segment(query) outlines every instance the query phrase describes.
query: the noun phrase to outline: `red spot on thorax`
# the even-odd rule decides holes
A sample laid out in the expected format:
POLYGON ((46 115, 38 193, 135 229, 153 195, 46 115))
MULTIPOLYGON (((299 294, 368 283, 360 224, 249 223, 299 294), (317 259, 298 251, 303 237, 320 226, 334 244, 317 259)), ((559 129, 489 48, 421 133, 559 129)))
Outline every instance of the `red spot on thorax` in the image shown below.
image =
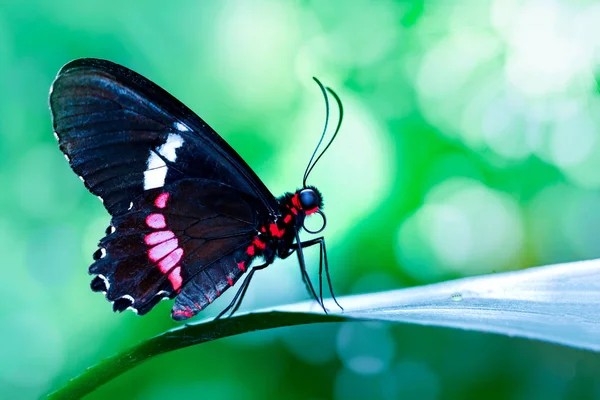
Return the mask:
POLYGON ((263 250, 266 248, 266 243, 262 242, 258 237, 255 237, 253 241, 253 245, 257 248, 263 250))
POLYGON ((246 251, 249 256, 253 256, 255 254, 255 250, 253 245, 250 245, 247 249, 246 251))
POLYGON ((318 211, 318 207, 315 207, 314 209, 306 211, 306 215, 310 215, 318 211))
POLYGON ((277 237, 280 238, 284 236, 285 230, 284 228, 280 229, 279 228, 276 223, 271 223, 269 227, 270 232, 273 237, 277 237))
MULTIPOLYGON (((243 272, 247 271, 246 270, 246 268, 244 262, 238 262, 237 265, 239 269, 243 272)), ((230 285, 233 285, 231 278, 227 277, 229 282, 230 282, 230 285)))
POLYGON ((286 223, 286 224, 290 222, 292 219, 292 215, 289 214, 285 216, 284 219, 284 223, 286 223))
POLYGON ((166 207, 166 204, 169 198, 169 193, 162 193, 158 195, 154 203, 156 207, 162 209, 166 207))
POLYGON ((298 193, 297 193, 295 194, 294 194, 291 200, 294 207, 298 209, 302 209, 302 207, 300 203, 298 193))
POLYGON ((298 215, 298 212, 296 208, 295 207, 291 207, 290 209, 294 215, 298 215))
POLYGON ((261 229, 262 232, 265 233, 266 233, 266 228, 263 226, 261 229))

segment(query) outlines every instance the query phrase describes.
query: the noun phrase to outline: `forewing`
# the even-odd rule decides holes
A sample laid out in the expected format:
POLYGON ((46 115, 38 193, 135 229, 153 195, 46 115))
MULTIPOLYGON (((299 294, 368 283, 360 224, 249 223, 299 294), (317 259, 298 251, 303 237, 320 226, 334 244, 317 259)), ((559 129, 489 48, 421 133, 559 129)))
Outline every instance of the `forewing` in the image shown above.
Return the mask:
POLYGON ((61 69, 52 87, 50 99, 54 130, 61 148, 76 174, 80 176, 89 190, 100 198, 111 215, 118 216, 128 211, 132 201, 146 191, 164 187, 180 179, 197 178, 221 182, 258 199, 267 213, 277 208, 275 199, 254 173, 235 151, 199 117, 160 87, 131 70, 108 61, 95 59, 80 59, 69 63, 61 69))

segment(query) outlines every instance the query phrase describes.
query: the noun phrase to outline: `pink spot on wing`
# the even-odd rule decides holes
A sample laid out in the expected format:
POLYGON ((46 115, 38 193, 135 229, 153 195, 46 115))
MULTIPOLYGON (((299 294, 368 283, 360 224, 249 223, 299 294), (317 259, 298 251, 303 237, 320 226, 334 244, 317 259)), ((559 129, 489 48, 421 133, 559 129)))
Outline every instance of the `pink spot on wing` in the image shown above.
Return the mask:
POLYGON ((207 294, 204 294, 205 297, 209 303, 210 305, 212 302, 210 298, 207 294))
POLYGON ((181 271, 181 267, 178 266, 169 274, 168 278, 172 285, 174 290, 176 291, 180 289, 182 284, 181 271))
POLYGON ((157 245, 148 250, 148 255, 151 260, 155 262, 159 261, 170 253, 178 247, 178 238, 173 238, 157 245))
POLYGON ((173 232, 172 231, 168 231, 164 230, 166 231, 157 231, 146 235, 144 239, 146 244, 149 245, 154 245, 160 243, 161 243, 174 237, 175 236, 173 232))
POLYGON ((162 273, 168 273, 180 260, 183 254, 183 249, 179 247, 170 253, 159 262, 158 266, 162 273))
POLYGON ((228 276, 226 276, 226 278, 230 286, 233 286, 233 280, 228 276))
POLYGON ((245 267, 244 262, 241 262, 237 263, 238 268, 242 271, 245 272, 246 268, 245 267))
POLYGON ((160 193, 162 194, 158 195, 154 202, 156 207, 162 209, 166 207, 166 204, 169 198, 169 193, 160 193))
POLYGON ((254 245, 250 245, 247 249, 246 251, 249 256, 253 256, 255 254, 255 250, 253 246, 254 245))
POLYGON ((287 215, 286 215, 284 219, 284 223, 286 223, 286 224, 290 222, 292 220, 292 216, 289 214, 287 215))
POLYGON ((149 215, 148 215, 146 219, 146 224, 151 228, 158 229, 167 227, 166 226, 166 222, 163 214, 154 213, 149 215))

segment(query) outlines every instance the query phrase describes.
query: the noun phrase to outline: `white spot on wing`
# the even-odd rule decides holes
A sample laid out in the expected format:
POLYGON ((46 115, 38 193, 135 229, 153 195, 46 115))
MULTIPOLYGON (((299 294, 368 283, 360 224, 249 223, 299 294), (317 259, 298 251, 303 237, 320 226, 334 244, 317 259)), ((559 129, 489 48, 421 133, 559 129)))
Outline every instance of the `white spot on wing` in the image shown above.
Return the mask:
MULTIPOLYGON (((100 248, 100 252, 101 252, 100 258, 104 258, 106 255, 106 250, 104 248, 100 248)), ((107 282, 106 278, 102 277, 104 280, 106 284, 107 282)))
POLYGON ((172 162, 175 162, 177 157, 176 149, 183 145, 183 138, 177 134, 169 134, 165 143, 158 148, 156 153, 153 148, 150 151, 150 155, 147 161, 147 169, 144 173, 144 190, 147 190, 164 186, 165 181, 168 169, 162 157, 172 162))
POLYGON ((130 202, 128 209, 128 211, 132 209, 133 207, 133 202, 130 202))
POLYGON ((63 154, 65 158, 67 161, 68 162, 70 162, 70 159, 68 155, 67 154, 63 154))
POLYGON ((130 300, 132 303, 133 305, 134 301, 134 298, 130 295, 126 294, 122 296, 121 297, 121 298, 130 300))
POLYGON ((180 135, 176 134, 169 134, 166 141, 163 145, 158 148, 158 152, 168 160, 172 162, 176 161, 176 149, 183 145, 183 139, 180 135))
POLYGON ((57 142, 59 140, 59 136, 58 136, 57 132, 54 131, 53 133, 55 138, 56 138, 57 142))
POLYGON ((100 274, 96 275, 101 279, 102 279, 105 284, 106 289, 108 290, 110 288, 110 284, 108 280, 104 275, 100 274))
POLYGON ((183 124, 179 122, 176 122, 175 124, 175 128, 180 131, 185 132, 190 131, 190 129, 188 128, 183 124))

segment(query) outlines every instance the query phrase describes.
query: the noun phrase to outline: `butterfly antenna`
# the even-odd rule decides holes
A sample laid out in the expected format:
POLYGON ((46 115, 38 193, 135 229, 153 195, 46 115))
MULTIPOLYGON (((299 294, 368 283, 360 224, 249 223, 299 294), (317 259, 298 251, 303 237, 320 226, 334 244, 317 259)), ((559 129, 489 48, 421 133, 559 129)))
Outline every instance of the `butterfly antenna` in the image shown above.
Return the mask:
POLYGON ((339 111, 339 116, 337 125, 333 135, 327 145, 324 149, 316 159, 310 168, 305 172, 305 176, 304 180, 305 182, 307 177, 314 167, 317 163, 333 142, 337 135, 340 130, 342 123, 344 115, 344 111, 343 106, 341 100, 335 91, 328 87, 327 86, 327 91, 329 91, 332 95, 336 101, 339 111))
POLYGON ((303 187, 306 187, 306 181, 309 173, 312 168, 311 164, 325 136, 328 126, 330 110, 329 107, 329 101, 328 97, 327 92, 323 84, 315 77, 312 78, 318 85, 323 95, 325 101, 326 111, 326 117, 323 132, 317 145, 306 167, 303 179, 303 187))

